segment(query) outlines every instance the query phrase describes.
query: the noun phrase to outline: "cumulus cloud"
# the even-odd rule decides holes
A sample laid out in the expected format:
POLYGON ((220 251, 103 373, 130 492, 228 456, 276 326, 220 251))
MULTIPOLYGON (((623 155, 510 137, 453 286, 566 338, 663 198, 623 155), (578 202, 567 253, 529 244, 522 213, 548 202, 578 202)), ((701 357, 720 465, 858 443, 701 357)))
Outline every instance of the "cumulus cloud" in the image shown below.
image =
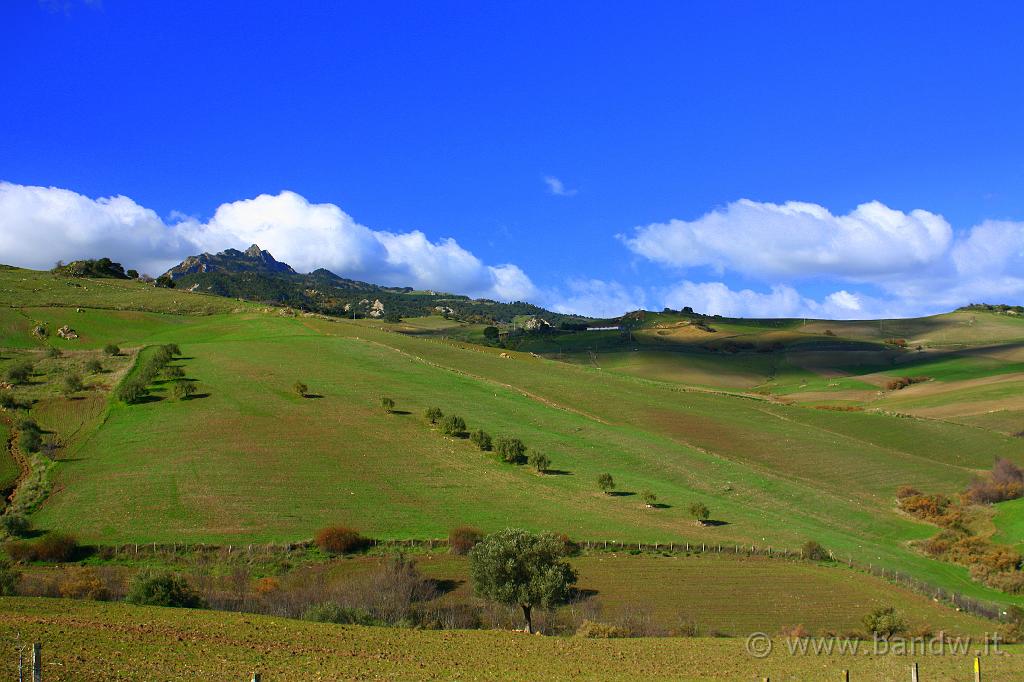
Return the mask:
POLYGON ((548 188, 549 193, 556 196, 570 197, 577 194, 577 189, 567 189, 564 184, 559 178, 552 176, 545 176, 543 179, 548 188))
POLYGON ((723 281, 694 282, 691 275, 661 293, 668 307, 687 305, 713 313, 742 316, 803 316, 860 318, 930 314, 977 301, 1018 301, 1024 294, 1024 222, 987 221, 959 233, 939 214, 919 209, 905 213, 875 201, 863 204, 845 215, 835 215, 822 206, 804 202, 762 203, 743 199, 691 221, 677 220, 637 227, 631 235, 618 235, 630 250, 644 258, 686 273, 693 268, 708 268, 722 278, 729 273, 764 282, 764 290, 734 289, 723 281), (810 281, 837 289, 819 300, 802 296, 796 288, 810 281))
POLYGON ((222 204, 207 222, 177 214, 165 222, 153 211, 124 196, 93 199, 68 190, 0 183, 0 261, 33 268, 48 268, 55 260, 107 256, 130 267, 159 273, 192 253, 245 247, 255 242, 301 272, 323 267, 347 277, 364 279, 377 283, 448 291, 503 300, 527 299, 537 292, 527 274, 513 264, 487 265, 452 239, 432 241, 419 231, 400 233, 374 230, 360 224, 334 204, 312 204, 298 194, 289 191, 222 204))
POLYGON ((831 276, 868 280, 916 271, 933 263, 947 252, 952 236, 952 227, 940 216, 920 209, 904 213, 876 202, 862 204, 846 215, 836 216, 823 207, 812 203, 790 202, 783 204, 762 203, 743 199, 691 221, 677 220, 637 227, 633 236, 619 236, 632 251, 653 261, 677 267, 708 266, 719 272, 731 271, 758 278, 831 276))
POLYGON ((615 317, 626 312, 643 308, 647 298, 643 289, 639 287, 629 287, 614 281, 606 281, 598 279, 576 279, 568 281, 567 286, 568 294, 561 291, 546 292, 545 296, 549 307, 556 312, 585 315, 597 317, 615 317))

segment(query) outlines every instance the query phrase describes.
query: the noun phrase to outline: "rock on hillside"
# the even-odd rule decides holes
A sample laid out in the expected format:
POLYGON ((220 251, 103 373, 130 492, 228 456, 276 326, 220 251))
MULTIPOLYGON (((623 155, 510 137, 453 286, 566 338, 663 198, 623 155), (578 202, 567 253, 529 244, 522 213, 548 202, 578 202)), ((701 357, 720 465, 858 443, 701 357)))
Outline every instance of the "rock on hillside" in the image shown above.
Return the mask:
POLYGON ((173 279, 196 273, 225 272, 252 272, 268 274, 297 274, 295 270, 287 264, 277 261, 267 250, 261 250, 258 245, 254 244, 243 252, 235 249, 229 249, 215 254, 205 253, 189 257, 165 273, 173 279))

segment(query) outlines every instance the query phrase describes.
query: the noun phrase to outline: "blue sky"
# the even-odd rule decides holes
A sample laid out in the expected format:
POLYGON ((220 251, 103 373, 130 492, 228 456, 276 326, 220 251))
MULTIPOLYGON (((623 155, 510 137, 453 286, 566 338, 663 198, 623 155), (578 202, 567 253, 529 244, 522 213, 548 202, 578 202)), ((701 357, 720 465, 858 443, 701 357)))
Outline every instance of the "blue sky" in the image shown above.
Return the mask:
POLYGON ((444 3, 77 2, 9 0, 0 11, 0 261, 39 267, 58 258, 109 255, 155 270, 195 249, 245 248, 250 237, 302 270, 322 264, 346 276, 498 297, 525 297, 558 309, 604 314, 668 305, 741 315, 893 316, 935 312, 974 300, 1020 303, 1024 296, 1024 64, 1024 12, 1019 4, 754 2, 678 3, 444 3))

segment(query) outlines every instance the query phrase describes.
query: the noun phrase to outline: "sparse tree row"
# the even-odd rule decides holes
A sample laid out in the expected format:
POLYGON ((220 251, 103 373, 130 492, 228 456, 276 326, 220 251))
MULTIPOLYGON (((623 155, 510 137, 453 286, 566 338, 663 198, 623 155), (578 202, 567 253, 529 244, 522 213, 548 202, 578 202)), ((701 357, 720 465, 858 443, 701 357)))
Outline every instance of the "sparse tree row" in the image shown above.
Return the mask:
MULTIPOLYGON (((150 386, 162 375, 161 385, 169 385, 170 395, 176 400, 181 401, 188 400, 196 394, 197 388, 193 380, 188 379, 184 370, 180 365, 169 364, 182 355, 177 344, 170 343, 160 346, 138 367, 134 375, 123 381, 115 391, 115 399, 128 404, 135 404, 144 401, 150 393, 150 386)), ((118 355, 121 351, 116 345, 110 344, 103 351, 112 357, 118 355)))
POLYGON ((424 418, 429 424, 438 426, 438 430, 444 435, 460 438, 466 438, 481 451, 488 452, 493 451, 499 460, 506 463, 518 465, 531 464, 540 475, 551 471, 551 458, 544 453, 528 449, 521 439, 508 436, 500 436, 495 439, 483 429, 475 429, 470 432, 464 419, 460 416, 452 414, 446 415, 437 405, 424 410, 424 418))

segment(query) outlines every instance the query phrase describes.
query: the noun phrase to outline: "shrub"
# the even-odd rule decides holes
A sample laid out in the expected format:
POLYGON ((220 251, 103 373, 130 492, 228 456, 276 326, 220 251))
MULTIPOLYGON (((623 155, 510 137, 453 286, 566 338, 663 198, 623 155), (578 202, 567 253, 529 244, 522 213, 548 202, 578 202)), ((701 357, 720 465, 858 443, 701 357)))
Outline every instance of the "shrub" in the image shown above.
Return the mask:
POLYGON ((95 569, 86 567, 76 568, 67 571, 59 586, 60 596, 67 598, 86 599, 100 601, 104 601, 110 598, 110 592, 104 585, 95 569))
POLYGON ((616 625, 584 619, 577 629, 575 634, 579 637, 603 639, 629 637, 628 631, 616 625))
POLYGON ((811 636, 810 632, 802 623, 794 626, 784 626, 780 631, 781 636, 789 638, 806 638, 811 636))
POLYGON ((0 596, 11 596, 15 595, 17 585, 20 579, 20 574, 13 566, 11 562, 8 558, 0 556, 0 596))
POLYGON ((944 515, 950 504, 950 499, 942 495, 934 494, 936 495, 916 495, 905 497, 899 500, 899 506, 905 512, 913 516, 926 520, 933 521, 944 515))
POLYGON ((186 400, 196 393, 197 389, 194 383, 186 380, 178 380, 173 383, 172 390, 173 397, 177 400, 186 400))
POLYGON ((166 572, 153 573, 149 572, 143 572, 136 576, 125 599, 130 603, 137 605, 185 608, 203 608, 207 605, 202 598, 191 586, 185 578, 166 572))
POLYGON ((65 376, 63 381, 62 390, 64 394, 69 396, 84 390, 85 386, 81 377, 77 373, 72 373, 65 376))
POLYGON ((425 411, 424 415, 427 420, 432 424, 436 424, 444 415, 442 411, 439 407, 430 407, 425 411))
POLYGON ((8 535, 12 537, 24 537, 31 530, 31 525, 28 519, 23 515, 15 513, 8 513, 0 517, 0 528, 8 535))
POLYGON ((262 595, 268 595, 276 592, 280 590, 280 581, 276 578, 271 576, 267 576, 255 580, 253 584, 253 588, 256 593, 262 595))
POLYGON ((905 498, 920 496, 921 492, 912 486, 904 485, 898 488, 896 492, 896 496, 899 501, 905 498))
POLYGON ((449 536, 449 549, 452 554, 461 555, 468 554, 473 547, 483 539, 483 533, 476 528, 469 526, 460 526, 450 531, 449 536))
POLYGON ((148 390, 145 383, 139 378, 133 378, 121 383, 115 392, 115 398, 120 401, 127 404, 133 404, 138 402, 148 394, 148 390))
POLYGON ((808 540, 802 547, 802 554, 804 558, 813 561, 826 561, 831 559, 829 552, 819 543, 813 540, 808 540))
POLYGON ((322 529, 316 533, 315 544, 323 551, 330 554, 341 554, 353 552, 365 548, 366 540, 356 530, 342 526, 335 526, 322 529))
POLYGON ((300 381, 296 381, 293 385, 292 389, 298 396, 303 397, 307 396, 308 390, 308 386, 304 383, 300 381))
POLYGON ((32 429, 26 429, 20 431, 18 442, 19 447, 23 452, 28 453, 38 452, 42 446, 42 440, 40 431, 32 429))
POLYGON ((93 374, 97 373, 102 372, 103 366, 101 362, 97 359, 92 359, 86 362, 85 367, 86 371, 93 374))
POLYGON ((551 460, 548 456, 541 452, 534 450, 530 452, 529 459, 530 465, 534 467, 537 472, 543 474, 548 470, 551 464, 551 460))
POLYGON ((985 578, 984 582, 987 586, 1009 594, 1024 594, 1024 571, 1018 571, 995 573, 985 578))
POLYGON ((28 381, 34 370, 32 363, 25 361, 20 361, 8 367, 4 375, 7 382, 14 384, 23 384, 28 381))
POLYGON ((492 439, 490 435, 481 429, 477 429, 472 432, 469 437, 472 443, 473 443, 482 451, 488 451, 492 449, 492 439))
POLYGON ((176 285, 173 279, 168 275, 164 274, 156 278, 155 282, 155 286, 162 288, 166 288, 173 289, 176 285))
POLYGON ((51 532, 34 543, 33 548, 34 560, 54 563, 73 561, 79 550, 79 545, 76 538, 72 535, 58 532, 51 532))
POLYGON ((611 492, 615 487, 614 479, 610 473, 601 473, 597 479, 597 484, 601 491, 607 494, 611 492))
POLYGON ((443 417, 440 423, 440 430, 442 434, 453 436, 459 436, 466 432, 466 422, 462 417, 455 415, 448 415, 443 417))
POLYGON ((164 367, 164 373, 167 378, 172 380, 185 378, 186 374, 183 368, 176 365, 164 367))
POLYGON ((898 635, 906 631, 907 625, 905 621, 896 612, 894 607, 891 606, 887 607, 879 607, 873 610, 863 618, 863 623, 868 632, 875 636, 887 639, 893 636, 898 635))
POLYGON ((3 390, 0 393, 0 408, 9 409, 17 409, 20 405, 12 392, 3 390))
POLYGON ((52 346, 48 346, 45 351, 45 355, 47 358, 54 359, 60 358, 62 355, 61 351, 57 348, 52 346))
POLYGON ((390 414, 394 411, 395 407, 395 402, 392 398, 384 396, 380 396, 380 404, 382 408, 385 412, 390 414))
POLYGON ((484 328, 483 331, 483 335, 486 339, 490 341, 494 341, 498 339, 500 335, 499 329, 495 326, 491 325, 484 328))
POLYGON ((502 461, 515 464, 521 464, 525 462, 526 447, 520 439, 507 437, 499 437, 495 444, 495 450, 502 461))
POLYGON ((182 355, 180 348, 176 343, 170 343, 162 346, 162 350, 163 349, 167 352, 170 357, 178 356, 182 355))
POLYGON ((969 487, 967 492, 968 498, 977 503, 990 504, 1019 498, 1024 496, 1024 471, 1009 459, 1001 458, 995 462, 991 471, 985 478, 976 480, 969 487))
POLYGON ((303 620, 315 622, 341 624, 373 625, 376 621, 369 613, 361 609, 346 607, 330 602, 320 603, 306 609, 302 616, 303 620))
POLYGON ((652 507, 656 504, 657 498, 656 494, 648 490, 646 490, 641 493, 641 497, 647 507, 652 507))
POLYGON ((107 343, 103 349, 103 353, 109 356, 120 356, 121 350, 118 345, 111 343, 107 343))

